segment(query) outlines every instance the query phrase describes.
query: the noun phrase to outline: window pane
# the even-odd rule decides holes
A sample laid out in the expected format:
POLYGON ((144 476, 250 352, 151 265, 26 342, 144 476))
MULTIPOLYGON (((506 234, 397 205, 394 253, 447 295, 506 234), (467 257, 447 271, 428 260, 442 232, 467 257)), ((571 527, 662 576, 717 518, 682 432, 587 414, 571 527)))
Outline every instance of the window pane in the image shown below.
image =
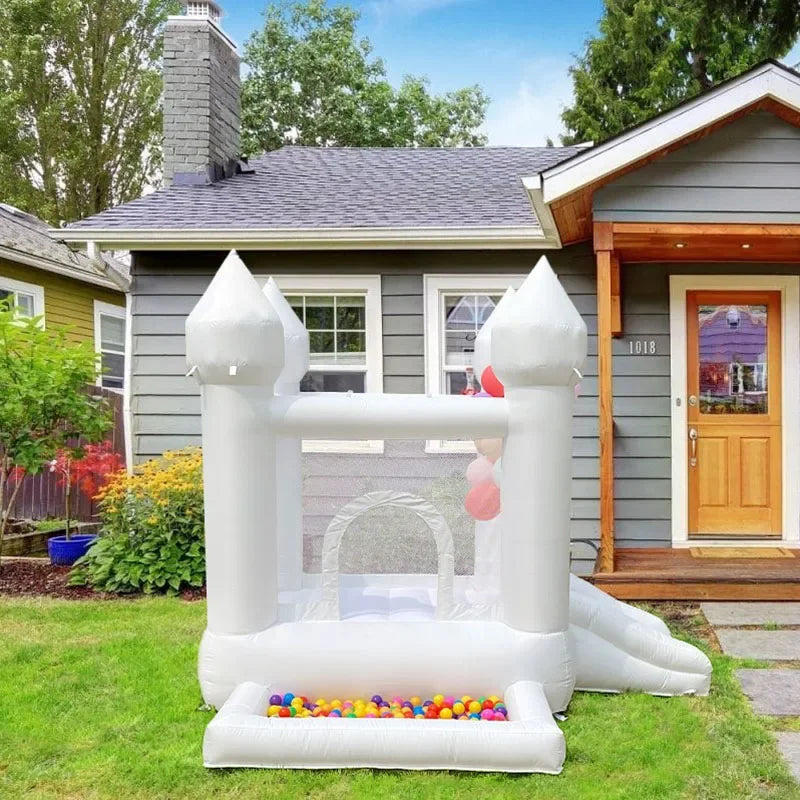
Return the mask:
POLYGON ((366 338, 365 333, 337 333, 336 338, 336 345, 337 353, 341 354, 350 353, 364 353, 366 349, 366 338))
POLYGON ((473 371, 471 369, 463 371, 446 372, 444 376, 445 380, 445 393, 450 394, 470 394, 479 392, 481 388, 479 381, 474 375, 473 371))
POLYGON ((29 317, 34 317, 34 297, 29 294, 18 292, 16 295, 16 306, 19 314, 29 317))
POLYGON ((108 315, 100 314, 101 336, 101 350, 110 350, 120 352, 124 352, 125 329, 125 319, 108 315))
POLYGON ((334 336, 333 332, 311 332, 309 336, 310 342, 310 351, 313 355, 322 353, 329 354, 334 354, 334 336))
POLYGON ((111 353, 102 353, 101 358, 101 362, 104 373, 103 376, 103 385, 109 385, 105 381, 116 378, 121 381, 124 374, 124 356, 119 354, 111 353))
POLYGON ((768 414, 767 331, 767 307, 763 305, 724 305, 703 305, 698 308, 699 324, 698 347, 700 412, 706 414, 768 414))
POLYGON ((444 299, 445 319, 445 330, 468 330, 475 331, 476 327, 476 322, 475 299, 474 295, 445 295, 444 299))
POLYGON ((306 296, 305 301, 305 310, 306 318, 305 323, 308 330, 332 330, 334 327, 334 298, 331 296, 306 296))
POLYGON ((0 288, 0 303, 3 303, 5 309, 9 310, 14 307, 14 293, 6 289, 0 288))
POLYGON ((304 392, 341 392, 350 391, 361 393, 365 392, 365 372, 333 372, 313 371, 306 374, 300 384, 300 390, 304 392))
POLYGON ((365 297, 361 296, 337 296, 336 301, 336 326, 338 330, 365 330, 366 326, 365 297))

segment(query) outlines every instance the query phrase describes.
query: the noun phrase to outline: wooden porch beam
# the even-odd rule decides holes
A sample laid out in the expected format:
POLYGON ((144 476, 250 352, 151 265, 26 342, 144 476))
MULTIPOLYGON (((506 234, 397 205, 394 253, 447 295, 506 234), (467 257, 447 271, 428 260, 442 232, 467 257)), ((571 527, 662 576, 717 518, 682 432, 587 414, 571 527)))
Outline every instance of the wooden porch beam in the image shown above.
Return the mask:
POLYGON ((609 250, 598 250, 596 254, 597 275, 598 353, 599 435, 600 457, 600 547, 598 566, 600 572, 614 572, 614 474, 613 439, 613 397, 612 352, 613 319, 612 298, 613 252, 609 250))
POLYGON ((621 337, 622 331, 621 288, 621 266, 619 257, 615 252, 611 252, 611 270, 610 281, 611 303, 611 335, 614 337, 621 337))

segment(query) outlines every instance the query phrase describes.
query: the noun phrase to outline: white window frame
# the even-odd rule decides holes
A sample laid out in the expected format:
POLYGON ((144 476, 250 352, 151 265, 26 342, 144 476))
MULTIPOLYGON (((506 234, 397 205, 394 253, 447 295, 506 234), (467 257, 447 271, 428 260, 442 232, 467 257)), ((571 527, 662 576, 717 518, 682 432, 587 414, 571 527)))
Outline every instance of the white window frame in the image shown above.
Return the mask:
MULTIPOLYGON (((128 323, 125 306, 119 306, 94 299, 94 339, 95 351, 99 358, 102 354, 101 317, 106 316, 114 317, 122 320, 125 325, 124 345, 123 356, 125 359, 127 355, 127 345, 128 323)), ((120 393, 124 393, 127 377, 124 366, 123 367, 123 388, 109 387, 103 387, 108 390, 120 393)), ((102 388, 102 375, 99 374, 96 380, 96 385, 102 388)))
MULTIPOLYGON (((525 274, 454 274, 450 275, 436 274, 424 274, 423 279, 425 330, 425 378, 426 394, 439 395, 444 393, 441 377, 444 371, 443 298, 444 294, 472 293, 503 294, 509 286, 519 288, 526 276, 525 274)), ((435 439, 426 441, 425 453, 472 453, 476 452, 473 442, 435 439)))
POLYGON ((44 290, 42 286, 10 278, 0 275, 0 289, 16 292, 20 292, 33 296, 34 316, 41 317, 41 327, 44 327, 44 315, 45 311, 44 290))
MULTIPOLYGON (((365 294, 366 345, 365 393, 383 394, 383 356, 381 275, 272 275, 283 295, 304 294, 365 294)), ((302 452, 311 453, 369 454, 382 454, 384 450, 384 440, 358 440, 354 441, 332 440, 303 440, 302 452)), ((354 367, 346 365, 318 366, 319 369, 329 372, 336 371, 352 372, 354 367)), ((262 286, 269 276, 256 276, 262 286)))

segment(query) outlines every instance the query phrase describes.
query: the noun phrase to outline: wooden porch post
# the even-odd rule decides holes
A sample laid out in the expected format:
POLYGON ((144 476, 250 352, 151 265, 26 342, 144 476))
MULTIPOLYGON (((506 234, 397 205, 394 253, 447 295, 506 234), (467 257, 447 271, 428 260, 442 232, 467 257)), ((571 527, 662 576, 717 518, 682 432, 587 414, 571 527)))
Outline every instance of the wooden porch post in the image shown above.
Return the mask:
POLYGON ((613 232, 611 223, 599 222, 594 224, 594 245, 597 269, 598 362, 599 428, 600 462, 600 547, 598 568, 600 572, 612 572, 614 568, 614 481, 612 336, 621 334, 620 264, 613 247, 613 232))

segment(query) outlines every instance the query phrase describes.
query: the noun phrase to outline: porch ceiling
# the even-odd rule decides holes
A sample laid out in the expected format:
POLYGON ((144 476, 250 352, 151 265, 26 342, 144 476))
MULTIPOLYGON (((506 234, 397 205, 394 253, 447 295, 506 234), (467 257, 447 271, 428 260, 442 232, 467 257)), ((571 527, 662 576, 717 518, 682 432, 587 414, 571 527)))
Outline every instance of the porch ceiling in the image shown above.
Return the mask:
POLYGON ((800 262, 800 225, 673 223, 609 223, 612 237, 611 248, 623 262, 774 262, 791 263, 800 262))

